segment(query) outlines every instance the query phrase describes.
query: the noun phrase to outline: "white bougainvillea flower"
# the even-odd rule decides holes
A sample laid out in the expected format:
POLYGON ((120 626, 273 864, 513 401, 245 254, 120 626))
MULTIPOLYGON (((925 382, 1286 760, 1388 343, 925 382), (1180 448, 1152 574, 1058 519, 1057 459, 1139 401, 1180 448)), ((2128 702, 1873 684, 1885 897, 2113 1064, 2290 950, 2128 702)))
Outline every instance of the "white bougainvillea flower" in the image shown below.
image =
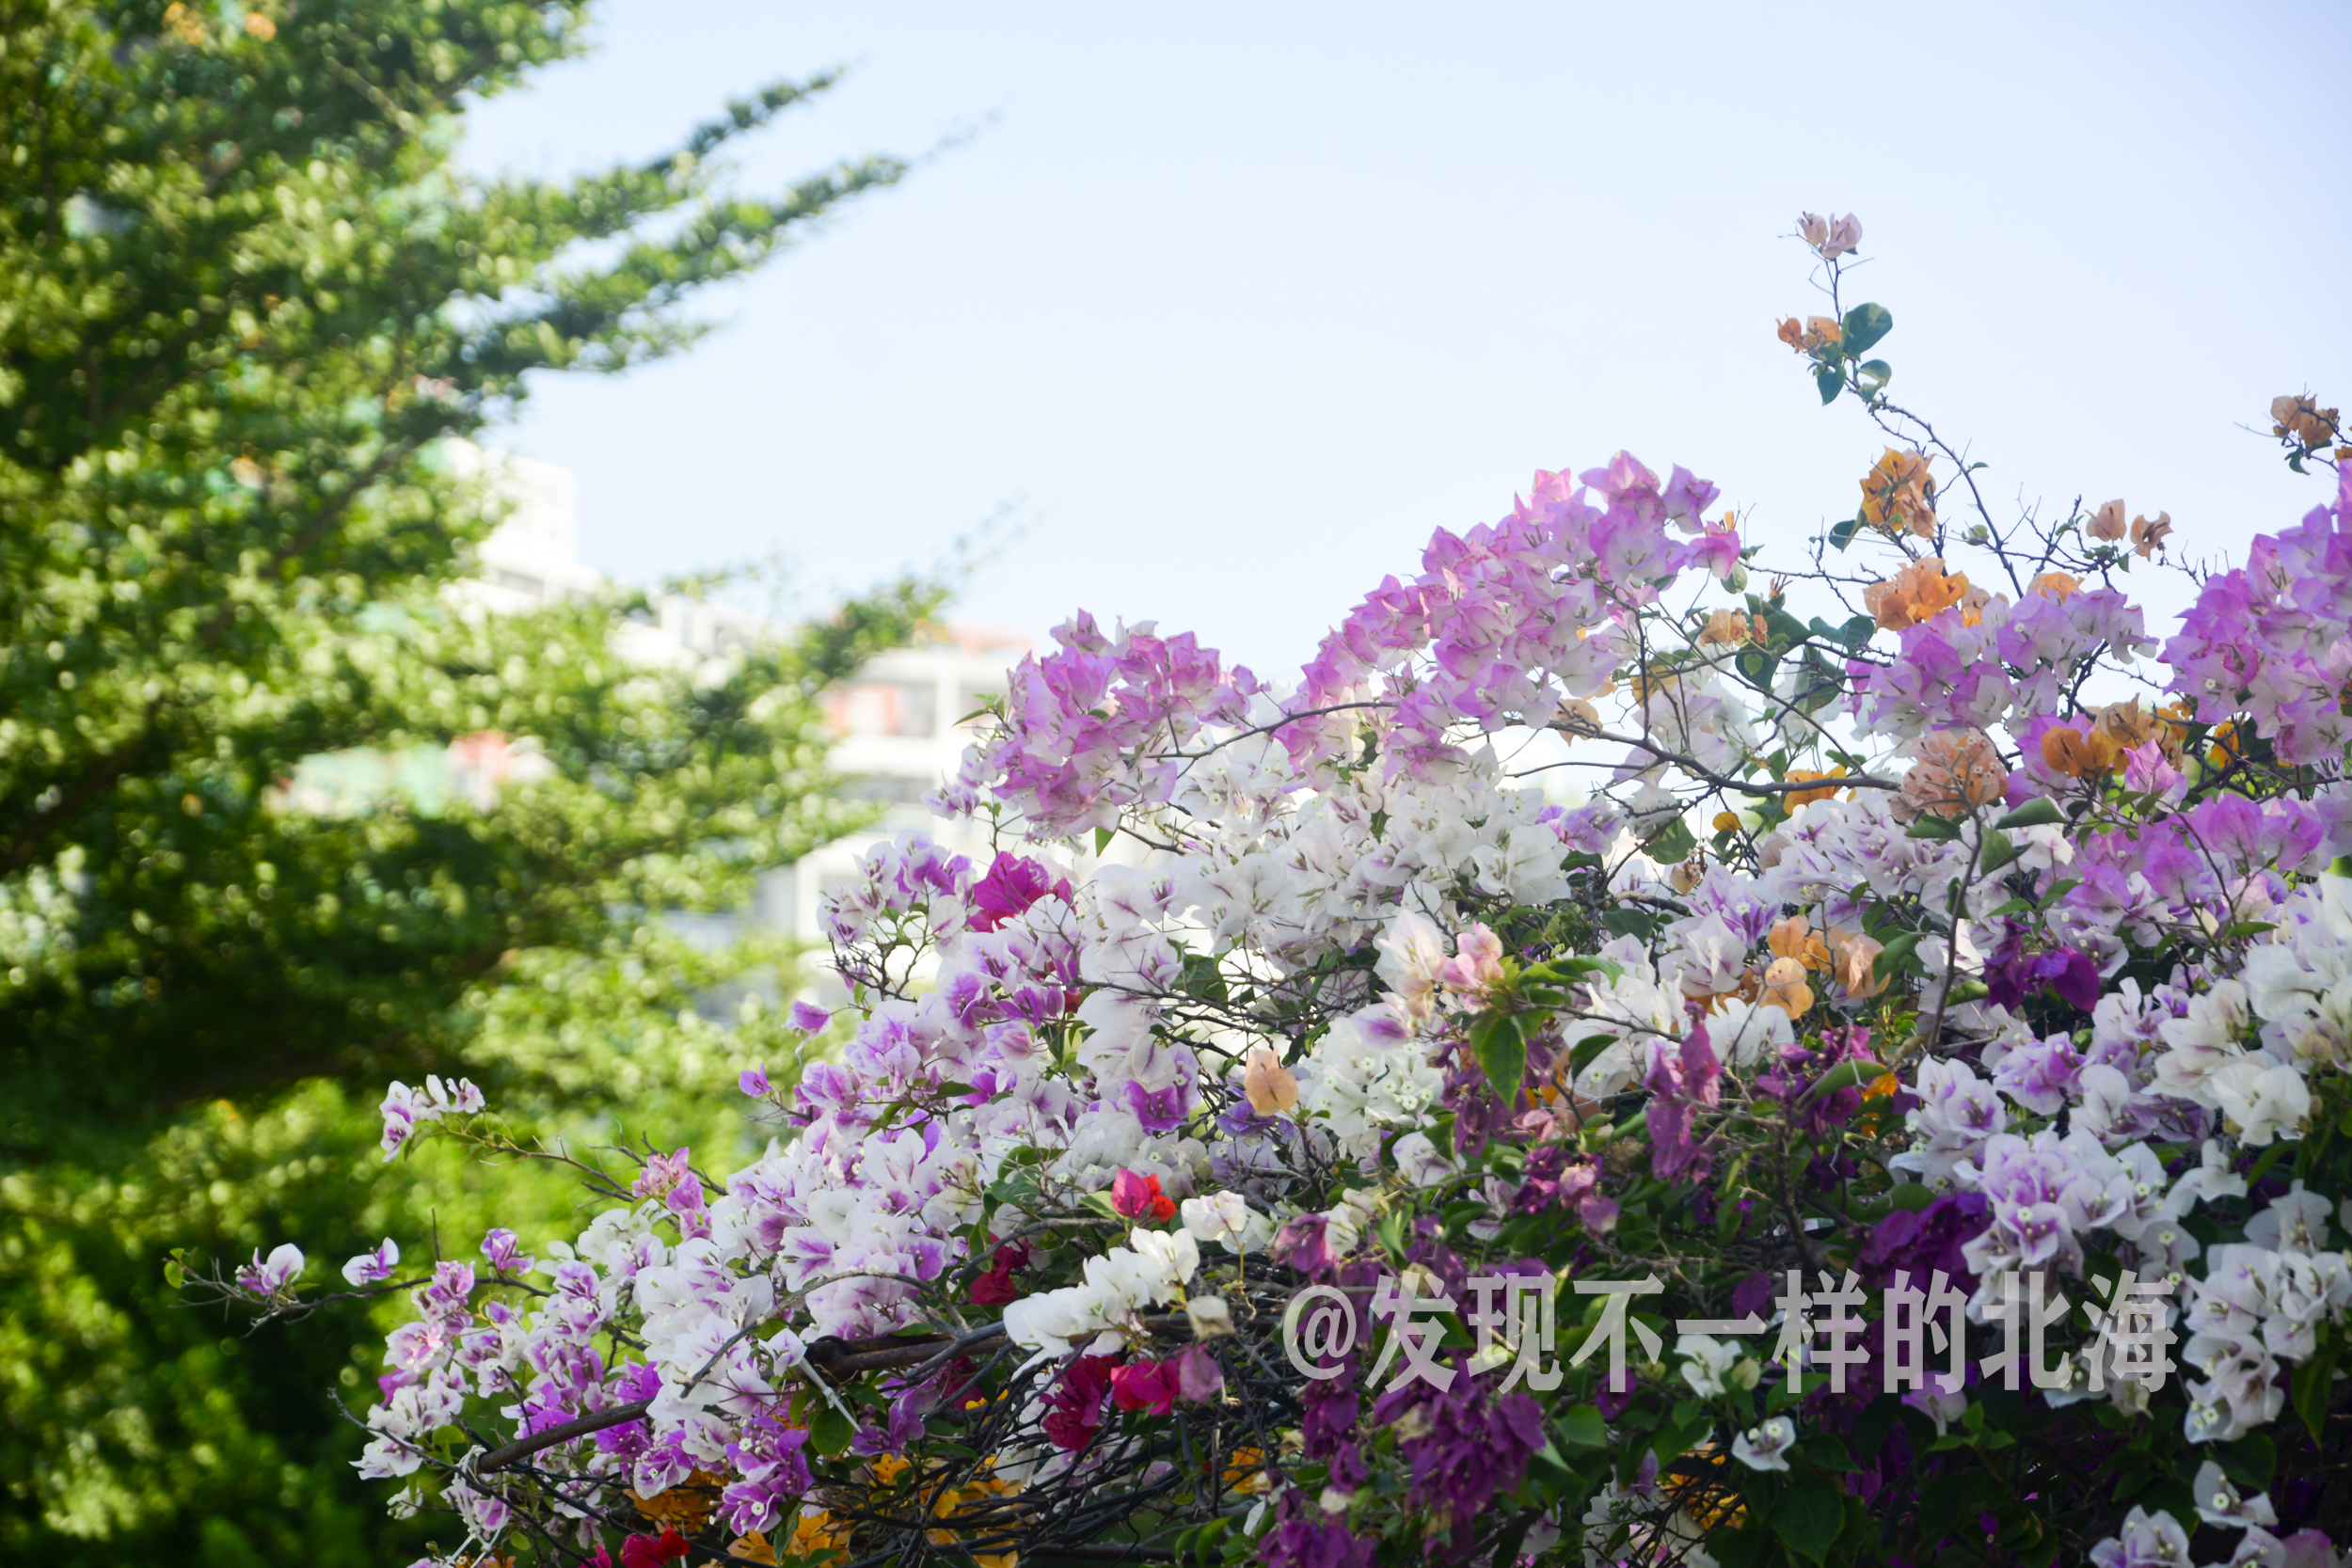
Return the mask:
POLYGON ((1786 1471, 1790 1469, 1785 1453, 1796 1441, 1794 1423, 1788 1417, 1784 1416, 1772 1418, 1740 1435, 1733 1443, 1733 1455, 1742 1463, 1754 1469, 1786 1471))

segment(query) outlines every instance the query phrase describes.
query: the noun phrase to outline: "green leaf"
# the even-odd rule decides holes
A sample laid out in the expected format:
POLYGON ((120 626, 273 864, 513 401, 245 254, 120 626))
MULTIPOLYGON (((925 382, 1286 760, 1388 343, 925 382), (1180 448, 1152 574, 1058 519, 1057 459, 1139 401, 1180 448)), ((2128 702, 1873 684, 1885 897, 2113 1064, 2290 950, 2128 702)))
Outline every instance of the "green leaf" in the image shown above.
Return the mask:
POLYGON ((829 1402, 822 1402, 814 1411, 808 1422, 809 1446, 821 1454, 838 1454, 848 1448, 857 1430, 854 1423, 829 1402))
POLYGON ((1543 1449, 1529 1458, 1528 1470, 1531 1477, 1543 1486, 1553 1489, 1564 1488, 1577 1481, 1577 1474, 1568 1465, 1554 1444, 1548 1441, 1543 1449))
POLYGON ((1796 1449, 1803 1457, 1827 1470, 1839 1471, 1852 1471, 1858 1468, 1842 1439, 1833 1434, 1819 1434, 1800 1439, 1796 1449))
POLYGON ((1878 1063, 1855 1056, 1840 1063, 1826 1073, 1803 1097, 1801 1103, 1856 1085, 1866 1080, 1874 1081, 1883 1076, 1887 1069, 1878 1063))
POLYGON ((2268 1433, 2256 1432, 2218 1448, 2215 1455, 2229 1479, 2250 1493, 2268 1491, 2276 1467, 2276 1447, 2268 1433))
POLYGON ((1990 832, 1986 837, 1980 855, 1979 868, 1980 874, 1990 874, 2013 862, 2022 856, 2024 849, 2020 844, 1997 832, 1990 832))
POLYGON ((2321 1439, 2325 1419, 2328 1409, 2339 1352, 2332 1350, 2304 1362, 2295 1370, 2291 1382, 2291 1403, 2316 1441, 2321 1439))
POLYGON ((1470 1028, 1470 1044, 1492 1089, 1508 1106, 1517 1092, 1526 1072, 1526 1043, 1518 1018, 1505 1014, 1489 1014, 1480 1018, 1470 1028))
POLYGON ((1105 853, 1116 835, 1115 830, 1107 828, 1099 828, 1094 831, 1094 841, 1095 852, 1098 857, 1105 853))
POLYGON ((1961 836, 1960 825, 1955 821, 1936 815, 1924 813, 1906 829, 1906 837, 1956 842, 1961 836))
POLYGON ((176 1291, 184 1288, 187 1280, 186 1271, 176 1258, 166 1262, 164 1271, 167 1286, 176 1291))
POLYGON ((1842 552, 1848 547, 1859 528, 1864 526, 1858 516, 1852 519, 1844 519, 1832 526, 1829 534, 1829 540, 1833 547, 1842 552))
POLYGON ((1840 347, 1851 356, 1859 356, 1885 337, 1892 327, 1891 313, 1876 303, 1864 303, 1849 310, 1843 319, 1840 347))
POLYGON ((1662 865, 1670 865, 1685 860, 1696 849, 1696 842, 1686 822, 1678 816, 1664 829, 1654 835, 1643 845, 1645 852, 1662 865))
POLYGON ((1497 1564, 1518 1563, 1521 1545, 1528 1531, 1539 1515, 1535 1511, 1530 1510, 1521 1513, 1505 1525, 1494 1546, 1490 1560, 1497 1564))
POLYGON ((1658 922, 1656 916, 1638 908, 1629 906, 1610 910, 1602 915, 1601 926, 1614 936, 1631 936, 1646 940, 1655 931, 1658 922))
POLYGON ((1803 1476, 1783 1494, 1772 1516, 1772 1528, 1793 1554, 1819 1564, 1844 1527, 1844 1511, 1838 1488, 1828 1476, 1816 1472, 1803 1476))
POLYGON ((1799 620, 1777 601, 1768 601, 1763 612, 1772 640, 1778 644, 1792 644, 1805 641, 1812 635, 1812 628, 1799 620))
POLYGON ((1584 1404, 1572 1407, 1559 1418, 1556 1424, 1561 1439, 1572 1446, 1594 1449, 1607 1447, 1609 1442, 1606 1425, 1596 1405, 1584 1404))
POLYGON ((1851 651, 1857 651, 1867 642, 1877 628, 1875 618, 1867 615, 1856 615, 1849 619, 1837 634, 1837 640, 1851 651))
POLYGON ((1872 359, 1862 364, 1858 369, 1858 375, 1871 386, 1873 390, 1883 388, 1891 379, 1892 372, 1890 364, 1882 359, 1872 359))
POLYGON ((1915 964, 1915 951, 1922 939, 1922 932, 1903 932, 1887 941, 1873 963, 1873 978, 1892 979, 1908 972, 1908 968, 1915 964))
POLYGON ((1815 378, 1824 405, 1834 403, 1844 388, 1844 378, 1842 369, 1836 365, 1823 365, 1815 372, 1815 378))
POLYGON ((2066 820, 2057 801, 2044 796, 2031 800, 1997 819, 1992 826, 2001 830, 2060 824, 2066 820))
POLYGON ((1577 1044, 1571 1052, 1569 1061, 1569 1077, 1571 1082, 1615 1040, 1616 1037, 1608 1035, 1587 1037, 1577 1044))
POLYGON ((1751 648, 1741 651, 1736 657, 1735 664, 1740 673, 1761 690, 1770 691, 1779 660, 1777 657, 1766 649, 1751 648))

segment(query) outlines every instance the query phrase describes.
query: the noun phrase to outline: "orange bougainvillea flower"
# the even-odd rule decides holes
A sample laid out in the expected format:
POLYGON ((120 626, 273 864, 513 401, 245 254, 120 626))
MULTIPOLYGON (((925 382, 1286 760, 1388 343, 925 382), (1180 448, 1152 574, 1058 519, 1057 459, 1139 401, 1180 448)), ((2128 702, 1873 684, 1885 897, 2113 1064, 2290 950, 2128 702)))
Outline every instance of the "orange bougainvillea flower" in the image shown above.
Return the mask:
POLYGON ((1729 610, 1717 610, 1711 614, 1699 634, 1698 641, 1703 644, 1739 645, 1748 641, 1751 633, 1751 618, 1729 610))
POLYGON ((1768 946, 1776 957, 1797 960, 1805 970, 1826 972, 1830 966, 1829 950, 1822 937, 1813 931, 1808 920, 1803 913, 1789 917, 1774 925, 1768 933, 1768 946))
POLYGON ((2009 776, 1989 738, 1979 731, 1940 731, 1917 743, 1915 763, 1905 776, 1896 806, 1898 816, 1915 816, 1923 812, 1953 819, 1973 808, 1991 804, 2004 798, 2009 776))
MULTIPOLYGON (((1800 783, 1842 779, 1847 776, 1847 769, 1842 764, 1826 772, 1798 768, 1789 768, 1785 776, 1785 783, 1800 783)), ((1790 811, 1814 801, 1831 799, 1837 791, 1833 785, 1818 789, 1789 791, 1785 799, 1790 811)))
POLYGON ((2136 698, 2130 701, 2110 704, 2097 711, 2096 731, 2115 743, 2120 752, 2136 750, 2152 738, 2158 737, 2162 726, 2157 714, 2136 698))
POLYGON ((2028 592, 2035 593, 2060 602, 2081 591, 2081 578, 2066 573, 2053 570, 2046 571, 2033 578, 2028 585, 2028 592))
POLYGON ((1864 1089, 1864 1097, 1866 1101, 1892 1096, 1899 1086, 1898 1075, 1890 1071, 1871 1081, 1864 1089))
POLYGON ((1861 514, 1863 521, 1892 532, 1907 531, 1923 538, 1934 532, 1933 502, 1934 483, 1926 454, 1890 448, 1860 483, 1864 497, 1861 514))
POLYGON ((2062 723, 2045 731, 2040 743, 2044 763, 2054 771, 2073 777, 2087 779, 2101 777, 2112 771, 2120 755, 2114 741, 2094 728, 2062 723))
POLYGON ((2153 554, 2165 550, 2164 541, 2172 531, 2169 512, 2160 512, 2153 521, 2143 516, 2135 517, 2131 526, 2131 538, 2137 554, 2143 559, 2153 559, 2153 554))
POLYGON ((1792 1021, 1804 1015, 1814 1004, 1814 995, 1805 981, 1806 968, 1797 958, 1775 958, 1764 972, 1761 1000, 1764 1005, 1781 1008, 1792 1021))
POLYGON ((1851 932, 1831 932, 1828 941, 1833 958, 1833 976, 1849 996, 1859 998, 1874 996, 1883 990, 1886 982, 1874 974, 1874 966, 1883 945, 1866 934, 1851 932))
POLYGON ((2244 756, 2245 751, 2240 726, 2236 721, 2228 721, 2214 727, 2210 734, 2209 760, 2217 768, 2227 768, 2244 756))
POLYGON ((2121 498, 2101 505, 2090 516, 2086 530, 2090 538, 2106 542, 2121 541, 2125 535, 2124 504, 2121 498))
POLYGON ((2341 419, 2338 409, 2320 409, 2312 396, 2307 393, 2299 396, 2283 396, 2274 399, 2271 407, 2275 435, 2282 439, 2292 439, 2308 448, 2316 449, 2336 438, 2341 430, 2341 419))
POLYGON ((1259 1047, 1249 1054, 1244 1072, 1244 1092, 1253 1112, 1260 1117, 1271 1116, 1292 1109, 1299 1101, 1299 1089, 1295 1075, 1283 1066, 1271 1048, 1259 1047))
POLYGON ((1744 1503, 1738 1492, 1721 1480, 1726 1456, 1717 1445, 1708 1442, 1688 1452, 1676 1465, 1702 1465, 1709 1468, 1697 1471, 1677 1469, 1660 1476, 1659 1485, 1671 1503, 1701 1529, 1737 1526, 1744 1517, 1744 1503))
POLYGON ((1864 603, 1881 629, 1897 631, 1927 620, 1956 604, 1968 607, 1963 616, 1963 624, 1979 624, 1975 609, 1987 601, 1987 596, 1972 590, 1965 574, 1945 575, 1941 558, 1929 558, 1903 568, 1894 578, 1864 588, 1864 603))
POLYGON ((1779 341, 1791 347, 1792 351, 1803 352, 1804 327, 1795 318, 1785 318, 1778 321, 1776 334, 1779 341))
POLYGON ((627 1494, 633 1506, 646 1518, 690 1536, 699 1531, 709 1522, 725 1479, 713 1472, 697 1468, 683 1481, 652 1497, 644 1497, 632 1489, 627 1494))

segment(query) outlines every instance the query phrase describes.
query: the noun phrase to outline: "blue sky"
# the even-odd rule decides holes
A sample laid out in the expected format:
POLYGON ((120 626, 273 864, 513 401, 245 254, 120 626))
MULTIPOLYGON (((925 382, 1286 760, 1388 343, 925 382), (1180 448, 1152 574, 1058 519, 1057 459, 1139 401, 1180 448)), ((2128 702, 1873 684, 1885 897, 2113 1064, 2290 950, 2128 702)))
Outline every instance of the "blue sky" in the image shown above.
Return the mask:
MULTIPOLYGON (((1852 509, 1878 442, 1856 406, 1822 410, 1772 322, 1819 308, 1792 227, 1799 210, 1857 214, 1872 261, 1854 286, 1893 311, 1893 391, 1970 442, 2000 500, 2169 510, 2187 551, 2234 553, 2320 499, 2254 434, 2273 395, 2306 388, 2352 405, 2352 325, 2341 153, 2352 126, 2352 7, 2239 3, 2224 6, 999 6, 623 0, 603 7, 600 51, 476 112, 468 162, 550 174, 659 151, 729 93, 842 63, 849 78, 743 150, 739 181, 755 190, 866 150, 922 154, 964 127, 977 133, 850 211, 760 277, 705 302, 723 327, 684 357, 616 378, 548 378, 505 442, 579 475, 583 557, 633 579, 785 552, 806 603, 929 560, 1009 501, 1026 526, 968 588, 961 614, 1041 634, 1076 608, 1191 630, 1269 674, 1288 672, 1368 586, 1412 572, 1430 531, 1492 520, 1538 467, 1595 467, 1620 448, 1712 478, 1774 555, 1852 509)), ((2148 594, 2161 634, 2183 594, 2148 594)))

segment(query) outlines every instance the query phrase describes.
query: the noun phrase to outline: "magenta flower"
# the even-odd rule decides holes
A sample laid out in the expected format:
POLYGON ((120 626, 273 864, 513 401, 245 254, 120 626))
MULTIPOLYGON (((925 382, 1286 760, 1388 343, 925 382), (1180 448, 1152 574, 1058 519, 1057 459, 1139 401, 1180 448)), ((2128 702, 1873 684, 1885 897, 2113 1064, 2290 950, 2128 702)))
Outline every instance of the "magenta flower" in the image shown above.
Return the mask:
POLYGON ((1067 905, 1073 894, 1067 879, 1055 879, 1046 867, 1033 860, 1000 851, 985 876, 973 886, 969 898, 972 929, 990 932, 1023 913, 1046 896, 1057 897, 1067 905))
POLYGON ((691 1149, 682 1146, 671 1155, 655 1154, 649 1157, 631 1188, 633 1196, 640 1197, 663 1196, 673 1188, 691 1178, 690 1164, 691 1149))
POLYGON ((1692 1135, 1697 1110, 1719 1103, 1721 1065, 1701 1024, 1672 1053, 1660 1051, 1644 1083, 1653 1095, 1645 1116, 1652 1146, 1652 1171, 1661 1180, 1707 1180, 1711 1156, 1692 1135))
POLYGON ((519 1255, 517 1237, 514 1231, 501 1227, 489 1230, 482 1243, 481 1250, 495 1273, 513 1275, 530 1274, 535 1265, 534 1259, 519 1255))
POLYGON ((1177 1211, 1176 1203, 1163 1194, 1158 1177, 1121 1169, 1114 1179, 1112 1186, 1112 1201, 1115 1211, 1123 1217, 1133 1219, 1149 1218, 1159 1223, 1173 1218, 1177 1211))
POLYGON ((1047 1438, 1065 1452, 1084 1449, 1102 1425, 1104 1405, 1111 1393, 1112 1356, 1079 1356, 1041 1399, 1046 1412, 1040 1424, 1047 1438))
POLYGON ((2026 999, 2047 987, 2069 1006, 2086 1013, 2095 1009, 2099 1000, 2100 979, 2096 964, 2087 956, 2068 946, 2039 954, 2027 954, 2024 949, 2025 928, 2010 921, 2005 942, 1985 963, 1984 975, 1990 1002, 2014 1009, 2021 1006, 2026 999))
POLYGON ((1175 1363, 1171 1361, 1132 1363, 1119 1367, 1111 1372, 1110 1383, 1114 1402, 1122 1410, 1144 1411, 1160 1415, 1169 1414, 1180 1393, 1180 1384, 1175 1363))

